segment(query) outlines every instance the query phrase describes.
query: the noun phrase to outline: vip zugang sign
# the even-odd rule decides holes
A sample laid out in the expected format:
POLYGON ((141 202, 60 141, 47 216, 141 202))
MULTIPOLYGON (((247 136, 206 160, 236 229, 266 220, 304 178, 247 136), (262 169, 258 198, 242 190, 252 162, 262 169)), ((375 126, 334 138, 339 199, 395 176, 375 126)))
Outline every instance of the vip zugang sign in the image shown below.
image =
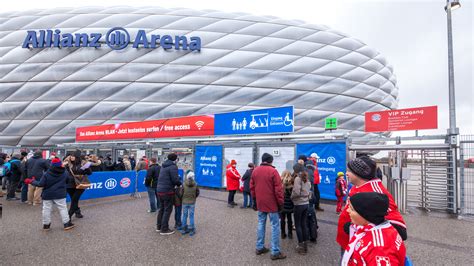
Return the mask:
POLYGON ((104 39, 102 33, 63 33, 60 29, 50 30, 52 29, 33 31, 28 31, 23 43, 22 48, 47 48, 54 47, 58 48, 77 47, 89 47, 98 48, 105 44, 114 50, 120 50, 125 49, 130 43, 135 48, 148 48, 153 49, 161 46, 164 50, 171 49, 180 50, 201 51, 201 41, 200 37, 194 36, 188 38, 187 36, 178 36, 151 34, 147 34, 145 30, 138 30, 132 39, 130 34, 125 28, 119 27, 114 27, 107 32, 104 39))
POLYGON ((189 116, 191 117, 169 118, 171 119, 154 120, 139 122, 134 122, 118 124, 110 124, 98 126, 81 127, 76 129, 76 141, 100 141, 107 140, 130 139, 164 138, 175 137, 204 136, 210 136, 214 134, 214 120, 213 116, 189 116))
POLYGON ((438 126, 437 106, 430 106, 426 107, 422 107, 405 109, 372 112, 365 113, 365 132, 383 132, 390 131, 413 130, 432 129, 436 129, 438 126))

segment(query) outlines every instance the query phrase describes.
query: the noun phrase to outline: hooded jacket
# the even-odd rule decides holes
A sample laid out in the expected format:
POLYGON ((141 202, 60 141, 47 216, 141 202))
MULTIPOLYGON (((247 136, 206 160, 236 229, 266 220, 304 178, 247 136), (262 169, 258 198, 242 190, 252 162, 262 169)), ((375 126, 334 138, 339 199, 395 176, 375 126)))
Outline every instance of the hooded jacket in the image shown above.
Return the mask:
POLYGON ((22 176, 22 172, 21 161, 17 158, 12 158, 14 159, 10 160, 10 169, 9 173, 8 180, 12 182, 18 182, 20 181, 22 176))
POLYGON ((69 176, 63 167, 52 167, 38 180, 34 180, 31 184, 34 186, 43 187, 42 198, 44 200, 49 200, 62 199, 66 198, 66 185, 68 181, 69 176))
POLYGON ((240 178, 240 174, 238 172, 236 168, 235 168, 231 166, 233 165, 229 164, 226 169, 226 174, 227 190, 230 191, 238 190, 239 188, 240 183, 239 182, 240 178))
POLYGON ((255 168, 249 168, 251 169, 247 169, 245 173, 242 177, 242 181, 244 182, 244 187, 243 191, 249 193, 250 193, 250 181, 252 173, 254 169, 255 168))
POLYGON ((41 152, 36 152, 32 158, 28 159, 25 166, 26 166, 26 174, 27 178, 32 178, 34 177, 39 180, 43 175, 49 168, 49 164, 50 164, 48 160, 42 158, 42 156, 41 152))
POLYGON ((196 199, 199 195, 200 192, 195 181, 192 179, 187 178, 182 188, 182 204, 187 204, 191 205, 196 203, 196 199))
POLYGON ((175 186, 180 186, 181 182, 178 173, 178 168, 176 164, 172 161, 170 160, 166 160, 162 165, 162 167, 159 174, 157 186, 157 193, 165 193, 174 194, 175 188, 175 186))

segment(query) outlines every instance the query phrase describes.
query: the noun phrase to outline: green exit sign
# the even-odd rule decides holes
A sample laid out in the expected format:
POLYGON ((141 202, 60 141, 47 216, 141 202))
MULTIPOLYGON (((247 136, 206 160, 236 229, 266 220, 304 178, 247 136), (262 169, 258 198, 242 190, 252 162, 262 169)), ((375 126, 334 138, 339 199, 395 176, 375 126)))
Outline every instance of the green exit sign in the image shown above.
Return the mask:
POLYGON ((338 118, 326 118, 325 121, 325 129, 328 130, 333 130, 337 129, 337 124, 338 126, 337 119, 338 118))

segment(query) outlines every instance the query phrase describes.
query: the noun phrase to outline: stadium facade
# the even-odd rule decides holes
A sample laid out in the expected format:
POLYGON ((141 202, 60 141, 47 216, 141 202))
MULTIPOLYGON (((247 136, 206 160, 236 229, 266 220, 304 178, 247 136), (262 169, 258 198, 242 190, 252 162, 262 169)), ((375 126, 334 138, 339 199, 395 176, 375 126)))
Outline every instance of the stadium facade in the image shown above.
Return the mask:
POLYGON ((115 7, 88 7, 84 8, 62 8, 4 13, 0 15, 0 145, 51 145, 74 141, 76 127, 155 119, 292 105, 295 107, 295 133, 324 133, 324 118, 338 117, 340 132, 349 132, 354 136, 364 135, 364 112, 397 108, 398 90, 393 70, 382 55, 362 42, 325 26, 267 16, 182 9, 115 7))

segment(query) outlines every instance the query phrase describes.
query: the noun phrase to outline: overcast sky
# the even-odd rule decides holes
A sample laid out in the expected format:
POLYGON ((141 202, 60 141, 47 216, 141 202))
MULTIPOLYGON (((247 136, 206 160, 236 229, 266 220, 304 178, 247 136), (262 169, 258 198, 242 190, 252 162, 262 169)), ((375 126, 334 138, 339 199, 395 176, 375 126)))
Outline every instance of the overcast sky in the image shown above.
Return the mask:
MULTIPOLYGON (((446 2, 442 0, 396 0, 349 1, 339 0, 296 0, 286 1, 264 0, 241 0, 235 1, 213 0, 189 0, 171 1, 149 0, 132 1, 128 0, 89 0, 73 1, 45 0, 37 1, 26 0, 22 1, 8 1, 2 2, 1 12, 20 10, 72 6, 114 6, 118 5, 176 7, 183 7, 195 9, 212 9, 231 12, 245 12, 257 15, 270 15, 290 19, 297 19, 316 24, 323 24, 347 34, 364 42, 383 54, 394 67, 400 90, 399 107, 404 108, 435 105, 439 106, 439 129, 420 132, 420 134, 444 133, 449 124, 448 99, 447 44, 446 14, 443 8, 446 2)), ((457 124, 463 134, 474 134, 473 44, 473 22, 474 6, 471 0, 461 0, 462 7, 453 12, 453 31, 454 41, 457 124)), ((413 132, 398 133, 406 135, 414 134, 413 132)))

